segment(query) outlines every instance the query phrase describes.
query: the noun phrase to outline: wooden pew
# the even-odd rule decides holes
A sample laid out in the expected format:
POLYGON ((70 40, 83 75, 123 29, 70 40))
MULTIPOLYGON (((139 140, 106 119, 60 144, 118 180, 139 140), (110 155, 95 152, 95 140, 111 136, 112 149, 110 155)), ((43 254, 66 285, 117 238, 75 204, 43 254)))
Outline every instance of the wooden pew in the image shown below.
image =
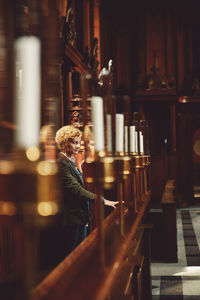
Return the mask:
POLYGON ((176 197, 175 180, 169 179, 166 183, 163 191, 159 208, 151 208, 148 215, 147 221, 153 225, 151 244, 152 258, 153 261, 172 262, 177 262, 177 238, 176 215, 176 197))
POLYGON ((68 256, 41 282, 34 288, 31 294, 31 300, 55 300, 70 299, 76 300, 87 299, 98 300, 109 299, 113 300, 126 299, 133 299, 134 287, 130 292, 131 287, 130 282, 137 284, 137 295, 134 299, 141 299, 139 300, 151 299, 150 261, 149 242, 150 230, 148 226, 141 226, 149 206, 150 192, 144 195, 144 202, 138 214, 133 214, 126 210, 124 217, 124 235, 122 236, 119 229, 119 212, 117 207, 104 221, 105 243, 105 265, 102 264, 99 258, 99 244, 98 227, 68 256), (140 264, 138 279, 131 277, 140 264), (119 280, 121 287, 121 292, 116 297, 116 292, 119 286, 119 280), (126 273, 126 277, 120 280, 120 274, 126 273))

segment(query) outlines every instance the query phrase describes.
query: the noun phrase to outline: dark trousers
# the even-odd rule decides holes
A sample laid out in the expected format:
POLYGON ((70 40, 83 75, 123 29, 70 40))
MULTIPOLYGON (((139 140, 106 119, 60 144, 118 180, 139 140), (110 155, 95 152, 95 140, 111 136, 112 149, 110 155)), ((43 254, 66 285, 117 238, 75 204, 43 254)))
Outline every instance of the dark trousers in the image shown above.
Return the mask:
POLYGON ((66 255, 70 254, 83 240, 87 237, 88 233, 88 227, 84 225, 74 225, 70 226, 66 226, 65 229, 65 234, 64 238, 65 240, 65 244, 64 246, 66 251, 66 255))

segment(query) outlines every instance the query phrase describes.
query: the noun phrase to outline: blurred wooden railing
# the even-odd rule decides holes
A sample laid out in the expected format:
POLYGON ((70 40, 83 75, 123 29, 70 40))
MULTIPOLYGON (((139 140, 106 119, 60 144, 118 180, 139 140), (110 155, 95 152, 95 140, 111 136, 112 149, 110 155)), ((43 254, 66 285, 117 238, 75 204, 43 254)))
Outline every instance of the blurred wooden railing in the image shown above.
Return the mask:
POLYGON ((119 208, 115 209, 104 221, 103 227, 105 234, 105 264, 102 264, 100 258, 99 247, 98 228, 92 231, 90 235, 68 256, 41 282, 32 290, 31 297, 32 300, 53 300, 70 299, 77 300, 86 299, 90 300, 117 299, 151 299, 150 259, 150 247, 149 242, 151 229, 151 225, 142 225, 147 211, 150 199, 150 192, 144 194, 144 199, 138 214, 132 213, 127 209, 124 214, 124 235, 120 235, 119 222, 119 208))

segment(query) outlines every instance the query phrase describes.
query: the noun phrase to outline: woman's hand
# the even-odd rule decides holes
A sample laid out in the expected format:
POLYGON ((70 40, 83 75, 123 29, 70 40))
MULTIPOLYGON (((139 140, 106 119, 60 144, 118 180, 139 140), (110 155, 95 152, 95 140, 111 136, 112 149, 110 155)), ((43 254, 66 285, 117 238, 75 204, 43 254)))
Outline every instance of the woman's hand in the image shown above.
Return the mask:
POLYGON ((118 203, 120 202, 118 201, 111 201, 104 198, 104 205, 109 206, 115 208, 116 208, 118 203))

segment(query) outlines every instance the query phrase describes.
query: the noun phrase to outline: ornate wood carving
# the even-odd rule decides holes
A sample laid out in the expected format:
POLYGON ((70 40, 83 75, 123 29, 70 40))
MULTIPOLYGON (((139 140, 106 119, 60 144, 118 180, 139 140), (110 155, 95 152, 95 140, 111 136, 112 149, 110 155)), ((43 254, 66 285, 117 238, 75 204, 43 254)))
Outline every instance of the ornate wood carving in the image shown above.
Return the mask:
POLYGON ((91 51, 91 53, 89 53, 89 49, 86 45, 85 51, 83 57, 84 62, 88 68, 92 73, 97 75, 98 71, 99 64, 98 57, 98 48, 99 50, 98 43, 98 39, 95 37, 93 40, 91 51))
POLYGON ((98 56, 98 39, 95 37, 93 40, 92 48, 91 53, 91 66, 93 71, 95 72, 99 71, 98 70, 99 63, 97 58, 98 56))
POLYGON ((63 37, 66 43, 72 45, 73 47, 76 37, 76 33, 74 29, 74 12, 71 0, 69 0, 67 6, 66 10, 66 14, 63 26, 63 33, 62 31, 63 37))

